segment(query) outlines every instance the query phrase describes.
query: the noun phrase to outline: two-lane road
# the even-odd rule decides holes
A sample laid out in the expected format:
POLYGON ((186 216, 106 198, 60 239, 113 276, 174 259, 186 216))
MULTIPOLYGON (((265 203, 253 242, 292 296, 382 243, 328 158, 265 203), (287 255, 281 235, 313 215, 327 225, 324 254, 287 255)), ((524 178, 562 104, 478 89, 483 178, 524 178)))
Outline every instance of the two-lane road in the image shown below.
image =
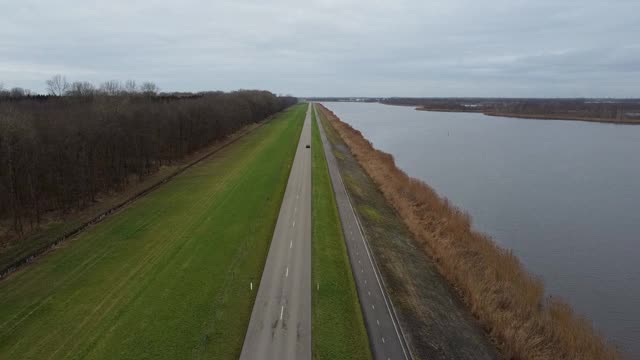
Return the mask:
MULTIPOLYGON (((311 327, 311 169, 311 150, 305 146, 311 143, 311 112, 316 108, 309 105, 277 222, 240 357, 241 360, 269 359, 276 360, 310 360, 312 356, 311 327)), ((374 358, 386 360, 410 360, 411 356, 371 252, 352 206, 323 127, 319 123, 320 133, 341 220, 349 257, 374 358)))
POLYGON ((311 178, 311 158, 310 149, 305 146, 311 143, 311 106, 308 107, 306 116, 274 232, 242 350, 240 358, 244 360, 265 359, 281 360, 292 359, 304 360, 311 359, 311 178))

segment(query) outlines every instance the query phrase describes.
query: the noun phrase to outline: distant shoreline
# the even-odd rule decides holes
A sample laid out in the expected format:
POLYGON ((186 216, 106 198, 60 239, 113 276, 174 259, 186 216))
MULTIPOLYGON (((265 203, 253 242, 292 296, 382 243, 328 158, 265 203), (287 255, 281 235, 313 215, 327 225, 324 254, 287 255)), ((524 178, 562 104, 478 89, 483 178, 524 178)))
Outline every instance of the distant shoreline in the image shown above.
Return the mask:
POLYGON ((556 297, 546 297, 542 280, 527 271, 514 253, 501 247, 488 236, 473 229, 470 218, 464 211, 454 206, 424 182, 409 176, 396 165, 393 155, 379 150, 358 130, 341 120, 330 110, 321 105, 320 109, 328 123, 341 139, 363 170, 370 178, 413 235, 423 255, 434 261, 437 269, 444 278, 458 292, 463 302, 502 351, 506 358, 531 359, 535 358, 556 359, 564 358, 581 359, 619 359, 619 353, 593 327, 590 321, 575 313, 568 304, 556 297))
POLYGON ((488 116, 501 117, 506 117, 526 119, 547 120, 561 120, 574 121, 593 122, 614 124, 623 125, 640 125, 640 120, 600 118, 580 117, 565 115, 545 115, 523 114, 492 112, 486 112, 481 109, 477 110, 432 108, 419 107, 415 107, 415 110, 420 111, 445 112, 474 113, 480 113, 488 116))

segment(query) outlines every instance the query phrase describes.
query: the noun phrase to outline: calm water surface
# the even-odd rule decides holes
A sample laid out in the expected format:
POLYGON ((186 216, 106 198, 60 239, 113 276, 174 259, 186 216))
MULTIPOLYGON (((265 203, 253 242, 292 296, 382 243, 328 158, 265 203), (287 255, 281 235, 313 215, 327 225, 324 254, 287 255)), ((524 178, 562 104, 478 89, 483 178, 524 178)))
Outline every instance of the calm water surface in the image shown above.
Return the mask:
POLYGON ((531 120, 491 117, 474 113, 444 113, 416 111, 412 108, 362 103, 324 103, 343 120, 361 131, 378 148, 394 155, 398 165, 410 175, 424 180, 438 192, 471 214, 475 228, 490 235, 504 247, 513 249, 528 269, 543 278, 549 293, 560 296, 572 304, 576 311, 592 320, 596 328, 626 353, 625 357, 640 360, 640 127, 582 122, 531 120))

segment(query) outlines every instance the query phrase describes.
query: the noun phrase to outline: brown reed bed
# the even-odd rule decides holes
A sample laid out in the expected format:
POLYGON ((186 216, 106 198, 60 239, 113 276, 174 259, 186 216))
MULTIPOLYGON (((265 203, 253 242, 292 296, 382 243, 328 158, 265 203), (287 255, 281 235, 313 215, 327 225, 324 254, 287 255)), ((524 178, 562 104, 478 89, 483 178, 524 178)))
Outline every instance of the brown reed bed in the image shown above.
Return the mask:
POLYGON ((396 166, 392 155, 378 150, 357 130, 343 122, 328 109, 319 106, 324 116, 345 142, 357 160, 376 184, 388 202, 393 206, 422 247, 426 254, 436 262, 441 273, 457 291, 472 313, 498 345, 505 358, 538 360, 547 359, 619 359, 619 354, 593 328, 589 321, 575 314, 569 305, 559 299, 546 296, 542 281, 527 272, 513 253, 498 246, 487 236, 472 229, 470 217, 440 196, 424 182, 410 177, 396 166))

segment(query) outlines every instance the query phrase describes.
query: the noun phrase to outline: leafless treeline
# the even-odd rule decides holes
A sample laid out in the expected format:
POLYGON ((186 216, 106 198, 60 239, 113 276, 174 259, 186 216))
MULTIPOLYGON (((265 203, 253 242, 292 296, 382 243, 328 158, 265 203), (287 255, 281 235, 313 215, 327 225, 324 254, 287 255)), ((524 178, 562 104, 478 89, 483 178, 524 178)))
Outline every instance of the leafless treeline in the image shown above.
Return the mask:
POLYGON ((144 176, 154 171, 162 164, 176 160, 228 135, 245 125, 258 122, 296 102, 296 98, 276 96, 268 91, 243 90, 229 93, 215 92, 184 96, 150 96, 157 92, 155 85, 148 83, 139 88, 133 83, 124 83, 124 89, 120 83, 103 84, 96 93, 88 83, 67 83, 60 78, 56 77, 47 83, 53 96, 34 96, 0 99, 0 218, 11 218, 14 232, 22 233, 25 228, 39 223, 44 213, 54 210, 67 211, 83 207, 95 200, 97 195, 102 192, 122 189, 132 176, 144 176))
MULTIPOLYGON (((122 82, 115 80, 111 80, 103 82, 98 86, 86 81, 80 81, 68 82, 64 76, 60 75, 56 75, 46 81, 46 87, 47 95, 52 96, 122 96, 145 95, 150 96, 159 94, 160 89, 154 82, 144 82, 140 84, 133 80, 129 80, 122 82)), ((0 82, 0 98, 19 98, 41 96, 33 92, 29 89, 18 87, 14 87, 10 89, 5 89, 3 84, 0 82)))

